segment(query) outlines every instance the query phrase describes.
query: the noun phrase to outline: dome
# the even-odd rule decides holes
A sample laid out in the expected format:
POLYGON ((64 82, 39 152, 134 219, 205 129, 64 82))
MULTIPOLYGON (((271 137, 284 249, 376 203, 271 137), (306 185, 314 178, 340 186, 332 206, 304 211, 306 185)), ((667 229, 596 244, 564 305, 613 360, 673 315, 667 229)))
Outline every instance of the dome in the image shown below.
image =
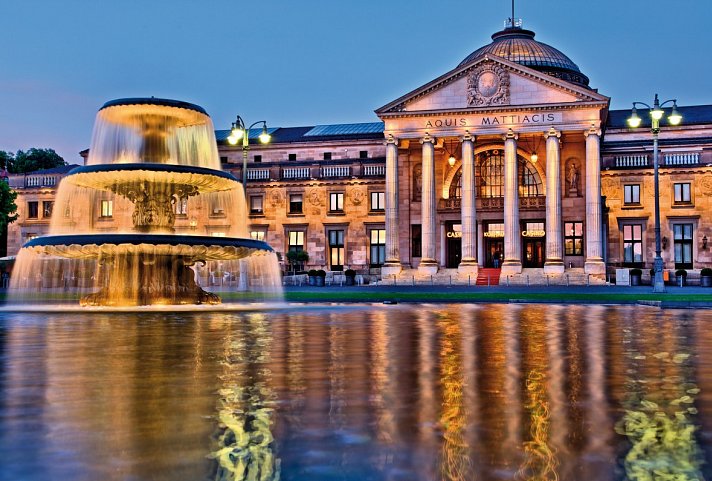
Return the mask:
POLYGON ((581 73, 577 65, 563 53, 551 46, 534 40, 535 33, 530 30, 526 30, 519 27, 509 27, 492 35, 493 42, 476 50, 464 59, 458 66, 463 66, 468 63, 487 54, 491 54, 531 68, 551 76, 577 84, 588 87, 589 81, 588 77, 581 73))

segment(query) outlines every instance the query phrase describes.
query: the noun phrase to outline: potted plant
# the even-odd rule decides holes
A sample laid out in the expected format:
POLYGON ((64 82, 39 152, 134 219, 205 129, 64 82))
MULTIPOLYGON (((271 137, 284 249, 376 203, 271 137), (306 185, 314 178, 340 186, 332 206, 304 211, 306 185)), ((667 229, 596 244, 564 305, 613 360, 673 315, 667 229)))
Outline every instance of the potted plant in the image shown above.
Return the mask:
POLYGON ((633 268, 635 269, 630 269, 629 273, 630 279, 630 285, 633 286, 641 286, 642 270, 638 268, 633 268))
POLYGON ((344 273, 345 279, 345 283, 347 286, 351 286, 355 285, 355 280, 356 272, 352 269, 347 269, 344 273))
POLYGON ((704 287, 712 287, 712 268, 703 268, 701 271, 701 278, 700 285, 704 287))
POLYGON ((309 257, 307 251, 289 251, 286 256, 288 260, 293 272, 302 271, 304 267, 304 263, 308 261, 309 257))
POLYGON ((326 273, 324 270, 319 270, 317 271, 316 280, 316 285, 322 287, 325 285, 325 281, 326 273))
POLYGON ((687 270, 683 269, 679 269, 675 272, 677 284, 682 286, 686 285, 687 270))
POLYGON ((308 284, 311 286, 315 286, 317 281, 316 282, 317 274, 317 270, 313 269, 312 269, 308 271, 308 284))

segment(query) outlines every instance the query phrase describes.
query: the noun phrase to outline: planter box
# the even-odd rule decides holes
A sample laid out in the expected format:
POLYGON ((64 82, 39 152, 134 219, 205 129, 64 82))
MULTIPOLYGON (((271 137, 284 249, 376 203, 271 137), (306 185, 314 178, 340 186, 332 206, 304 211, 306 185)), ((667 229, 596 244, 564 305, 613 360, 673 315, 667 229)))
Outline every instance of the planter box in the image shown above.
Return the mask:
MULTIPOLYGON (((355 285, 355 276, 345 276, 345 285, 347 286, 351 286, 355 285)), ((710 278, 710 279, 712 283, 712 278, 710 278)))
POLYGON ((702 276, 700 279, 700 285, 703 287, 712 287, 712 277, 710 276, 702 276))
POLYGON ((313 286, 315 286, 317 281, 316 280, 316 276, 309 276, 308 279, 308 285, 313 286))
POLYGON ((630 285, 633 286, 640 286, 641 284, 641 275, 630 275, 630 285))
POLYGON ((323 287, 325 284, 325 277, 317 276, 316 277, 316 286, 321 287, 323 287))

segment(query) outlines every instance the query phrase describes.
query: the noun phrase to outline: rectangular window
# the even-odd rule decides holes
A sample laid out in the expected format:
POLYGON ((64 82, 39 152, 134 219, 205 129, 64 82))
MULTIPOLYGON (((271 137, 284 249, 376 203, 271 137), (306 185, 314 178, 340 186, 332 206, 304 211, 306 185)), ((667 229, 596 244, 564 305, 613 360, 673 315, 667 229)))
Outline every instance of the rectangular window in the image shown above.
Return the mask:
POLYGON ((176 215, 186 215, 187 213, 187 207, 188 199, 189 198, 185 197, 184 198, 180 198, 176 199, 176 201, 174 205, 174 210, 176 215))
POLYGON ((259 163, 262 162, 262 155, 254 155, 253 160, 255 163, 259 163))
POLYGON ((250 196, 250 214, 258 215, 263 213, 263 198, 260 194, 256 196, 250 196))
POLYGON ((632 225, 623 225, 623 241, 624 263, 629 264, 641 264, 643 261, 642 236, 642 224, 634 224, 632 225))
POLYGON ((214 232, 210 235, 213 237, 226 237, 226 233, 224 232, 214 232))
POLYGON ((304 250, 304 239, 305 231, 290 231, 288 235, 288 252, 298 252, 304 250))
POLYGON ((583 255, 583 222, 564 222, 564 229, 565 255, 570 256, 579 256, 583 255))
POLYGON ((332 271, 342 271, 344 264, 344 230, 329 230, 328 233, 329 247, 330 265, 332 271))
POLYGON ((385 192, 371 192, 370 200, 371 202, 371 211, 384 211, 385 207, 385 192))
POLYGON ((687 204, 691 203, 691 183, 674 183, 674 204, 687 204))
POLYGON ((673 224, 674 244, 675 266, 678 269, 691 269, 693 266, 693 258, 692 254, 693 242, 693 224, 673 224))
POLYGON ((225 212, 223 206, 219 204, 215 203, 212 208, 212 216, 223 216, 225 212))
POLYGON ((28 202, 28 218, 33 219, 37 219, 39 215, 38 212, 38 202, 36 201, 30 201, 32 202, 28 202))
POLYGON ((290 199, 289 206, 289 214, 303 214, 303 199, 302 194, 290 194, 289 199, 290 199))
POLYGON ((54 202, 52 201, 43 201, 43 217, 46 218, 50 218, 52 214, 53 210, 54 202))
POLYGON ((343 212, 344 197, 344 193, 330 193, 330 201, 329 208, 330 212, 343 212))
POLYGON ((411 227, 411 247, 412 257, 422 257, 422 228, 421 224, 412 224, 411 227))
POLYGON ((383 265, 385 261, 385 251, 386 233, 385 229, 372 229, 370 232, 370 267, 379 267, 383 265))
POLYGON ((368 157, 368 151, 364 150, 359 152, 359 158, 362 159, 367 159, 368 157))
POLYGON ((624 185, 624 204, 629 205, 635 205, 640 204, 640 184, 630 184, 628 185, 624 185))
POLYGON ((101 203, 101 217, 112 217, 113 215, 113 201, 109 200, 102 200, 101 203))
POLYGON ((255 240, 264 241, 266 236, 266 232, 263 230, 254 230, 250 232, 250 237, 255 240))
POLYGON ((326 160, 332 160, 332 153, 330 152, 324 152, 323 155, 323 159, 326 160))
POLYGON ((296 161, 297 159, 297 154, 295 153, 292 153, 288 154, 288 160, 291 161, 296 161))

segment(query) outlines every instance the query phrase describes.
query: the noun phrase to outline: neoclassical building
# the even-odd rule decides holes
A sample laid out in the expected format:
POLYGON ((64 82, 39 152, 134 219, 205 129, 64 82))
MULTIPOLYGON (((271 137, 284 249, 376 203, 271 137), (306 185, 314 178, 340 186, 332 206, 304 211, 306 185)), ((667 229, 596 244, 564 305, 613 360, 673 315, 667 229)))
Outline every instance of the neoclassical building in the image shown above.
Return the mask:
MULTIPOLYGON (((654 253, 652 139, 647 112, 639 112, 645 123, 634 131, 625 124, 631 110, 609 110, 609 98, 590 86, 588 77, 562 52, 538 40, 518 22, 493 35, 492 42, 469 55, 452 70, 376 110, 380 122, 281 128, 272 128, 270 144, 257 143, 258 130, 250 132, 246 190, 250 236, 268 241, 279 254, 304 250, 310 258, 300 269, 319 268, 336 271, 352 268, 363 273, 420 277, 446 275, 462 280, 486 269, 513 280, 524 275, 535 282, 547 276, 591 275, 600 278, 620 266, 650 268, 654 253)), ((694 271, 712 264, 707 238, 712 239, 712 167, 712 106, 682 107, 683 123, 675 127, 662 123, 660 164, 663 255, 666 269, 683 268, 694 271)), ((9 228, 8 253, 15 253, 27 236, 40 234, 54 185, 37 185, 42 172, 10 180, 19 192, 20 219, 9 228)), ((228 130, 215 132, 224 168, 242 179, 243 148, 227 144, 228 130)), ((181 212, 189 226, 192 213, 181 212)), ((55 182, 59 171, 45 177, 55 182)))

